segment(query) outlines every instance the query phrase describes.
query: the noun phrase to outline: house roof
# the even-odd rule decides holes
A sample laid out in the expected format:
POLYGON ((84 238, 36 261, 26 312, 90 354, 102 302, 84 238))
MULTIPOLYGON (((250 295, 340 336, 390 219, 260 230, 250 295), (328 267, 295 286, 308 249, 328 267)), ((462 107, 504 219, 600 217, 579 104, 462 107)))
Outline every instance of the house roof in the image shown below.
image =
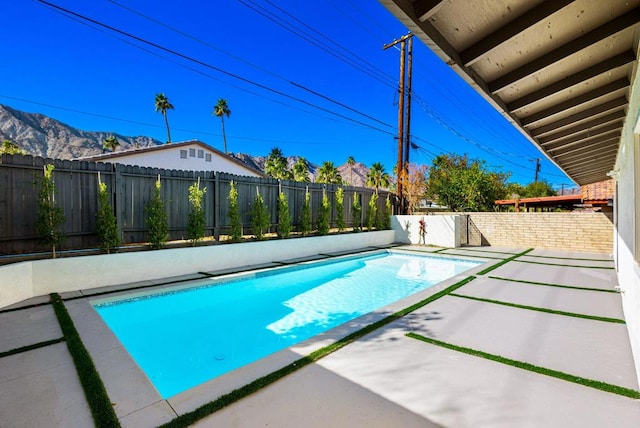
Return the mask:
POLYGON ((634 35, 640 24, 640 0, 473 0, 380 0, 400 21, 492 105, 548 158, 580 185, 606 180, 608 172, 614 169, 624 121, 628 113, 630 83, 634 78, 638 38, 634 35))
POLYGON ((103 161, 108 161, 114 159, 145 153, 162 151, 191 146, 199 146, 248 170, 263 177, 267 177, 263 172, 254 168, 238 159, 212 147, 198 140, 190 140, 181 142, 136 148, 129 150, 117 151, 96 155, 79 158, 77 160, 98 162, 103 161))

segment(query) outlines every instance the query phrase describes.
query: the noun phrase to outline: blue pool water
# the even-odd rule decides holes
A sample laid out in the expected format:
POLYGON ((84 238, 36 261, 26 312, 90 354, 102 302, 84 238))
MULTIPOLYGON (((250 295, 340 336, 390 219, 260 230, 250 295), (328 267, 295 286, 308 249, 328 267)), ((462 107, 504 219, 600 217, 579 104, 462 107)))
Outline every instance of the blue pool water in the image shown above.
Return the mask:
POLYGON ((94 307, 165 399, 218 376, 312 337, 364 314, 371 312, 476 266, 480 262, 394 253, 383 253, 374 255, 313 264, 258 273, 231 280, 220 280, 197 287, 170 289, 142 296, 92 302, 94 307))

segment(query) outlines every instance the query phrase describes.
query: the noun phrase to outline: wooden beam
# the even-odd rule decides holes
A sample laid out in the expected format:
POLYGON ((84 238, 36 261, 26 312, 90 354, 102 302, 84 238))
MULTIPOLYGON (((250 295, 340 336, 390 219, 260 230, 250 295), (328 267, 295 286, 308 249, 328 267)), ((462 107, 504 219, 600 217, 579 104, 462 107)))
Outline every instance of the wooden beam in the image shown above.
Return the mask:
POLYGON ((554 159, 556 159, 560 162, 564 162, 572 159, 578 157, 603 149, 609 149, 614 148, 617 152, 619 145, 620 138, 614 138, 609 140, 604 141, 597 144, 590 144, 582 147, 574 148, 571 150, 565 152, 559 153, 558 152, 554 154, 554 159))
POLYGON ((569 145, 573 143, 582 141, 592 137, 598 136, 611 131, 615 131, 623 129, 624 122, 620 121, 598 128, 594 129, 590 129, 586 131, 581 133, 575 134, 570 137, 559 141, 555 140, 551 142, 546 142, 544 143, 539 141, 543 148, 545 148, 552 143, 557 143, 565 145, 569 145))
POLYGON ((611 157, 617 157, 617 147, 611 148, 603 149, 586 154, 577 158, 569 159, 565 159, 560 162, 566 168, 574 166, 578 166, 587 163, 591 163, 596 160, 601 160, 603 161, 608 159, 611 157))
POLYGON ((507 104, 508 111, 515 112, 529 105, 595 77, 601 74, 612 71, 619 67, 628 65, 635 61, 635 54, 631 51, 627 51, 615 56, 565 78, 546 87, 535 91, 518 99, 514 100, 507 104))
POLYGON ((553 154, 553 153, 563 148, 570 147, 574 147, 580 144, 593 144, 608 140, 614 138, 620 138, 621 134, 621 130, 616 130, 610 132, 590 137, 580 141, 569 144, 559 143, 554 143, 553 145, 545 146, 544 149, 553 154))
POLYGON ((587 119, 592 116, 622 107, 626 106, 628 102, 624 96, 611 101, 601 104, 597 106, 577 113, 554 122, 537 128, 531 129, 530 131, 533 136, 538 136, 572 124, 575 122, 587 119))
POLYGON ((520 121, 523 126, 529 125, 533 123, 538 122, 552 116, 597 99, 630 86, 630 81, 625 77, 590 91, 554 105, 548 108, 524 117, 520 117, 520 121))
POLYGON ((533 74, 577 52, 640 22, 640 9, 636 8, 579 37, 568 43, 549 52, 544 54, 536 59, 488 83, 491 92, 495 93, 500 91, 508 86, 533 74))
POLYGON ((480 40, 462 52, 460 56, 463 63, 467 67, 478 61, 482 56, 491 50, 524 31, 561 9, 574 1, 572 0, 556 0, 554 1, 546 1, 521 15, 510 22, 506 25, 480 40))
POLYGON ((582 131, 589 131, 595 128, 626 117, 626 114, 624 110, 617 110, 615 112, 584 122, 578 124, 570 128, 567 128, 559 132, 541 137, 537 138, 538 142, 543 145, 548 142, 564 139, 564 138, 578 133, 582 131))
POLYGON ((416 16, 421 23, 427 20, 436 13, 440 6, 444 5, 444 0, 418 0, 414 2, 414 11, 416 16))

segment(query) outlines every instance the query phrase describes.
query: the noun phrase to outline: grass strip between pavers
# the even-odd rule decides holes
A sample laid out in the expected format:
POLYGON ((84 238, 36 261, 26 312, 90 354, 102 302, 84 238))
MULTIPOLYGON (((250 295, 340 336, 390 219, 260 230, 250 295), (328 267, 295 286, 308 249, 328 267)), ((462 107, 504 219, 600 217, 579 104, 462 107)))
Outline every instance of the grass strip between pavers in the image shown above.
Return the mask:
POLYGON ((323 358, 362 337, 448 294, 473 280, 476 276, 470 276, 425 299, 350 334, 332 344, 317 350, 295 361, 280 369, 255 380, 216 399, 190 412, 181 415, 169 422, 161 426, 161 428, 178 428, 187 427, 225 407, 234 403, 254 393, 288 375, 306 366, 323 358))
POLYGON ((543 258, 551 259, 566 260, 587 261, 608 262, 612 262, 613 264, 613 259, 594 259, 590 258, 568 257, 546 256, 542 255, 528 255, 528 257, 543 258))
POLYGON ((591 291, 613 293, 619 294, 618 290, 610 289, 594 288, 566 285, 551 283, 532 281, 508 278, 496 276, 488 276, 488 278, 506 281, 528 284, 554 287, 570 289, 578 290, 591 291))
POLYGON ((511 307, 553 314, 572 317, 605 322, 621 324, 626 324, 624 320, 615 318, 603 317, 563 311, 556 310, 512 303, 490 299, 458 294, 456 293, 450 293, 450 296, 495 304, 511 307))
POLYGON ((518 262, 523 263, 536 264, 541 265, 552 266, 565 267, 580 268, 595 269, 614 270, 615 268, 616 267, 600 266, 585 266, 579 265, 561 264, 547 263, 534 261, 522 260, 518 260, 518 262))
POLYGON ((96 427, 103 428, 121 427, 114 409, 103 383, 95 367, 91 357, 84 345, 63 302, 58 293, 52 293, 51 296, 53 307, 77 371, 79 379, 85 394, 86 399, 89 405, 94 421, 96 427))
POLYGON ((519 257, 528 253, 529 252, 534 250, 534 248, 529 248, 529 249, 505 259, 479 272, 478 271, 478 275, 484 275, 489 272, 519 257))
POLYGON ((435 339, 430 338, 410 332, 406 334, 407 337, 438 346, 470 355, 483 358, 536 373, 556 378, 588 387, 615 394, 635 399, 640 399, 640 392, 632 389, 595 380, 584 378, 570 374, 547 368, 485 352, 448 343, 435 339))
POLYGON ((13 349, 8 351, 0 352, 0 358, 20 353, 40 348, 59 343, 66 339, 62 337, 60 338, 41 342, 34 344, 21 347, 13 349))

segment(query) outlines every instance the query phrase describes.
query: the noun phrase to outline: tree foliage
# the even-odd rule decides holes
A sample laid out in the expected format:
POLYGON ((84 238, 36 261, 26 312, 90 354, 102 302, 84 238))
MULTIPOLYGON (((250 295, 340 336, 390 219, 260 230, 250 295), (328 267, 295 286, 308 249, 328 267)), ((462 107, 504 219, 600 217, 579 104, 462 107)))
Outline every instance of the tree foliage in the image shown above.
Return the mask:
POLYGON ((99 205, 96 222, 96 233, 102 249, 106 251, 109 254, 113 249, 117 249, 120 245, 120 238, 118 231, 116 220, 110 201, 107 185, 99 180, 98 183, 98 197, 99 205))
POLYGON ((371 167, 367 175, 366 185, 375 189, 376 195, 380 187, 385 188, 389 186, 390 182, 390 178, 384 167, 383 163, 375 162, 371 167))
POLYGON ((525 186, 515 183, 510 183, 507 187, 508 196, 516 198, 547 197, 545 196, 556 196, 557 193, 548 182, 543 180, 541 181, 535 181, 530 183, 525 186))
POLYGON ((378 213, 377 206, 378 195, 375 193, 371 195, 369 200, 367 213, 366 218, 367 230, 371 232, 376 225, 378 213))
POLYGON ((242 222, 238 202, 238 192, 235 186, 235 182, 231 180, 229 193, 228 197, 229 205, 229 212, 228 212, 230 227, 231 231, 230 232, 231 241, 235 242, 239 242, 242 237, 242 222))
POLYGON ((328 195, 324 191, 321 205, 318 214, 317 225, 318 233, 321 235, 327 235, 329 231, 330 227, 331 204, 328 195))
POLYGON ((171 138, 170 131, 167 114, 168 110, 174 109, 174 107, 167 98, 164 93, 159 93, 155 95, 155 111, 159 112, 163 115, 167 131, 168 138, 167 140, 167 144, 171 144, 171 138))
POLYGON ((1 146, 0 147, 0 155, 4 154, 11 155, 25 155, 28 153, 27 152, 20 148, 17 144, 12 141, 7 139, 3 141, 1 146))
POLYGON ((160 249, 165 245, 169 237, 168 220, 161 192, 161 183, 159 175, 155 185, 153 195, 146 208, 147 215, 148 239, 151 249, 160 249))
POLYGON ((217 117, 221 119, 222 134, 223 136, 224 152, 227 153, 227 145, 225 129, 224 121, 224 117, 230 117, 231 111, 228 106, 228 103, 226 99, 218 99, 217 104, 214 106, 212 114, 217 117))
POLYGON ((266 160, 265 165, 265 173, 269 176, 276 179, 291 179, 293 174, 288 170, 287 159, 283 155, 282 151, 278 147, 274 147, 271 151, 266 160))
POLYGON ((318 175, 316 179, 316 183, 331 184, 342 184, 342 178, 337 168, 333 163, 329 161, 324 161, 318 170, 318 175))
POLYGON ((354 166, 356 162, 354 157, 353 156, 349 156, 346 162, 349 168, 350 175, 349 178, 349 185, 353 186, 353 166, 354 166))
POLYGON ((344 191, 342 187, 337 189, 335 194, 336 212, 336 225, 339 231, 343 231, 345 228, 344 202, 344 191))
POLYGON ((103 144, 103 150, 109 150, 113 152, 117 149, 116 148, 120 146, 120 143, 115 136, 112 135, 104 139, 103 144))
POLYGON ((291 231, 291 216, 289 210, 288 202, 286 196, 283 192, 280 192, 278 199, 278 236, 281 238, 289 238, 291 231))
POLYGON ((359 196, 356 191, 355 193, 354 191, 353 196, 352 213, 353 223, 352 227, 354 232, 360 232, 362 228, 362 209, 359 196))
POLYGON ((60 229, 65 220, 62 207, 57 206, 55 198, 56 190, 53 177, 54 165, 44 165, 44 174, 39 195, 37 217, 35 226, 36 232, 45 244, 51 246, 52 252, 52 257, 56 259, 56 247, 61 245, 65 237, 63 233, 60 229))
POLYGON ((204 209, 202 207, 202 202, 207 189, 206 187, 200 189, 200 177, 197 182, 192 184, 188 189, 188 198, 191 208, 188 218, 187 225, 187 237, 195 247, 196 243, 203 239, 204 235, 206 222, 204 209))
POLYGON ((252 209, 252 216, 251 214, 253 233, 257 240, 263 240, 268 229, 270 225, 270 217, 267 206, 265 204, 264 199, 260 193, 257 193, 252 209))
POLYGON ((462 156, 453 154, 437 156, 433 161, 433 165, 429 170, 427 182, 427 197, 433 198, 438 204, 446 206, 453 211, 488 211, 493 210, 495 200, 504 198, 506 194, 506 184, 507 174, 492 172, 485 169, 483 160, 470 160, 466 155, 462 156))
POLYGON ((408 214, 413 214, 420 201, 424 199, 427 188, 426 175, 428 169, 426 165, 418 165, 410 163, 407 170, 403 171, 400 175, 400 180, 402 184, 402 195, 407 202, 408 214))
POLYGON ((305 198, 303 204, 301 212, 300 226, 300 230, 303 236, 308 235, 311 231, 311 226, 312 218, 311 209, 310 194, 307 189, 305 194, 305 198))
POLYGON ((293 166, 293 180, 299 182, 310 182, 309 171, 308 163, 304 157, 299 157, 293 166))

